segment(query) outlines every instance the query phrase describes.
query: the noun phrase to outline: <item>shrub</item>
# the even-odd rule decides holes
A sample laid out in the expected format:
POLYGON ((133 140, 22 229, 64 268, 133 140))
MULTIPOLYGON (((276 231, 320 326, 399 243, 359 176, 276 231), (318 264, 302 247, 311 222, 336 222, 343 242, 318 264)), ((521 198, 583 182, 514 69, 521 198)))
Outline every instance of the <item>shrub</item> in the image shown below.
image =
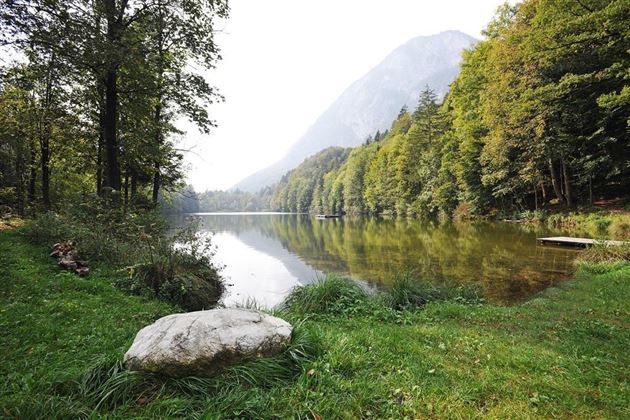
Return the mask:
POLYGON ((224 292, 224 283, 219 273, 221 268, 214 265, 212 259, 214 252, 210 238, 198 234, 196 225, 191 225, 170 238, 154 237, 142 232, 140 237, 147 250, 148 257, 142 262, 128 267, 129 278, 118 285, 138 294, 151 294, 163 300, 174 303, 186 310, 191 311, 206 309, 216 306, 224 292))
POLYGON ((460 202, 457 206, 453 212, 453 221, 458 222, 465 221, 473 219, 473 211, 472 206, 468 203, 464 202, 460 202))

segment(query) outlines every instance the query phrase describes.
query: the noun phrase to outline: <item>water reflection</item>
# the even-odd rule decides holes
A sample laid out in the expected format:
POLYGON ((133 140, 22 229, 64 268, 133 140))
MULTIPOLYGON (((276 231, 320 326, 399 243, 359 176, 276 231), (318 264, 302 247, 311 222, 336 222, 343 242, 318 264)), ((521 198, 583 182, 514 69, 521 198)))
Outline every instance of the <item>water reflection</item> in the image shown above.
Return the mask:
POLYGON ((566 279, 571 273, 577 251, 573 249, 537 246, 535 238, 542 235, 561 234, 541 228, 524 227, 501 223, 491 223, 435 225, 411 220, 345 219, 316 220, 307 215, 265 214, 201 214, 203 229, 215 233, 214 243, 218 246, 217 260, 226 266, 224 273, 232 285, 225 304, 233 304, 252 298, 268 306, 276 305, 293 286, 313 281, 321 272, 337 272, 386 287, 392 281, 393 273, 412 270, 423 278, 438 282, 455 283, 477 283, 490 301, 504 303, 520 300, 557 282, 566 279))

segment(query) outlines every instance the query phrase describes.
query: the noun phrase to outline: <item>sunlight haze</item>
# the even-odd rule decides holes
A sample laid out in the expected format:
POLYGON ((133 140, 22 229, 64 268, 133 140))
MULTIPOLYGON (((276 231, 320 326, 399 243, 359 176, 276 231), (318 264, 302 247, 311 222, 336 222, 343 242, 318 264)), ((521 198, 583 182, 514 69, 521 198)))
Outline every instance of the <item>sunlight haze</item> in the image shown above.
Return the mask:
POLYGON ((201 134, 190 124, 181 124, 186 132, 179 147, 192 150, 185 155, 189 169, 188 180, 198 192, 210 189, 228 189, 245 177, 278 161, 320 115, 351 83, 365 74, 395 48, 414 37, 434 34, 447 30, 458 30, 477 38, 502 1, 498 0, 482 0, 478 1, 452 0, 437 3, 409 0, 376 1, 354 0, 335 1, 273 0, 262 2, 250 0, 233 0, 229 21, 219 27, 221 32, 216 38, 224 58, 209 75, 210 82, 218 88, 226 100, 210 107, 210 114, 219 126, 208 135, 201 134))

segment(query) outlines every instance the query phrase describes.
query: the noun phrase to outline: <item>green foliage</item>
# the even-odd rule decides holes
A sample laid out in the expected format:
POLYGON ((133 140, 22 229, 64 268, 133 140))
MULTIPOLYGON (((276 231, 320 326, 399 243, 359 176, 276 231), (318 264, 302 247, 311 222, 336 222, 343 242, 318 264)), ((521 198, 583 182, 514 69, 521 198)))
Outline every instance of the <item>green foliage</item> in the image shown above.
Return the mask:
MULTIPOLYGON (((324 188, 323 176, 327 173, 338 169, 348 157, 349 150, 337 147, 332 147, 322 151, 311 157, 306 159, 299 167, 286 174, 281 180, 277 186, 273 197, 271 201, 271 206, 276 209, 282 211, 303 213, 308 212, 311 208, 315 208, 322 205, 321 189, 324 188), (319 203, 314 203, 313 199, 314 195, 319 201, 319 203), (314 193, 319 190, 318 194, 314 193)), ((331 187, 331 195, 340 188, 342 184, 331 187)), ((335 207, 339 207, 339 203, 334 203, 335 207)))

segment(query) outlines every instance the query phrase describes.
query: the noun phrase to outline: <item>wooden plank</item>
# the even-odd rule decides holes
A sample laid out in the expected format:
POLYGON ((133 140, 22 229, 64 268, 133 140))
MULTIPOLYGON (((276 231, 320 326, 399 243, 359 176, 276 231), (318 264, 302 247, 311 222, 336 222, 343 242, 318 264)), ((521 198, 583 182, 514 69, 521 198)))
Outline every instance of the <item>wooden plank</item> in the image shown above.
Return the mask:
POLYGON ((335 218, 339 218, 342 216, 338 215, 332 215, 324 214, 323 214, 316 215, 316 218, 321 219, 335 218))
POLYGON ((603 244, 609 246, 619 246, 625 243, 621 241, 605 240, 597 240, 586 238, 560 237, 546 237, 544 238, 537 238, 537 241, 542 244, 546 244, 566 246, 583 247, 587 247, 592 246, 596 244, 603 244))

